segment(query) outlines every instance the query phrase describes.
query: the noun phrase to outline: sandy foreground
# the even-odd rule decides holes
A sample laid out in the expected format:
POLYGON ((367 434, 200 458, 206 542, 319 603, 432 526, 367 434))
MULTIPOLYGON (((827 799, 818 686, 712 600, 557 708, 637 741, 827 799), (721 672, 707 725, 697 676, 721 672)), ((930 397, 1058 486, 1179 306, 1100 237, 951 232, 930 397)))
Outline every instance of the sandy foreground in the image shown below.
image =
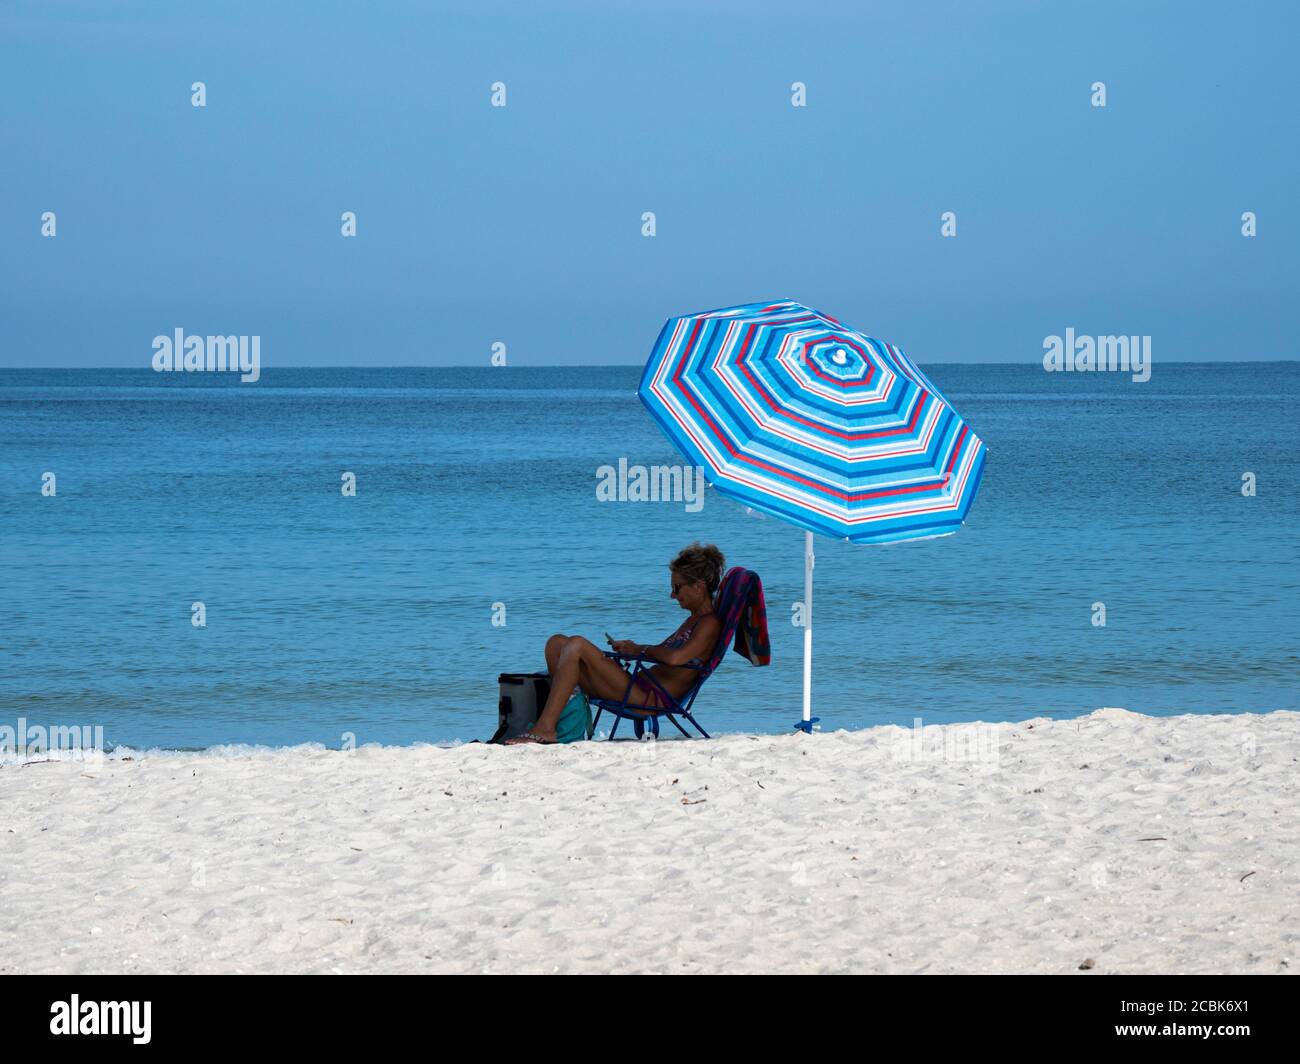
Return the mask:
POLYGON ((64 761, 0 767, 0 972, 1011 972, 1101 972, 1300 972, 1300 713, 1159 718, 1106 709, 1072 720, 716 739, 517 748, 364 747, 347 753, 307 747, 236 754, 152 754, 88 764, 64 761))

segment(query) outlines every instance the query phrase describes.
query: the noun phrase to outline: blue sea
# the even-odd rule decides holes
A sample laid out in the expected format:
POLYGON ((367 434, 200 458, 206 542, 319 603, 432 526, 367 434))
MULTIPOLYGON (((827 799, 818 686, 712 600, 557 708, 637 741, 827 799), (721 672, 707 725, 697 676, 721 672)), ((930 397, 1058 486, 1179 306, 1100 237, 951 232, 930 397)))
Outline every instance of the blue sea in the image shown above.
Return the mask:
MULTIPOLYGON (((498 673, 544 669, 542 646, 552 632, 657 641, 683 619, 669 595, 667 563, 690 540, 713 542, 765 580, 774 662, 760 669, 731 654, 700 695, 700 719, 712 732, 788 732, 800 713, 802 633, 790 620, 803 583, 803 532, 706 491, 703 504, 597 500, 597 470, 604 465, 680 465, 680 459, 636 400, 637 367, 511 368, 266 369, 256 385, 229 376, 78 369, 0 371, 0 725, 102 725, 107 745, 195 749, 227 744, 404 743, 485 739, 495 728, 498 673), (356 497, 340 493, 343 472, 356 474, 356 497), (54 472, 57 495, 42 495, 44 473, 54 472), (204 603, 206 625, 192 624, 194 602, 204 603)), ((1156 715, 1298 709, 1300 610, 1300 367, 1295 363, 1159 364, 1146 384, 1122 374, 1046 374, 1039 365, 929 365, 924 369, 989 445, 986 475, 966 527, 952 537, 883 547, 817 539, 814 710, 825 728, 1077 715, 1110 705, 1156 715), (1243 473, 1254 473, 1256 495, 1242 494, 1243 473)))

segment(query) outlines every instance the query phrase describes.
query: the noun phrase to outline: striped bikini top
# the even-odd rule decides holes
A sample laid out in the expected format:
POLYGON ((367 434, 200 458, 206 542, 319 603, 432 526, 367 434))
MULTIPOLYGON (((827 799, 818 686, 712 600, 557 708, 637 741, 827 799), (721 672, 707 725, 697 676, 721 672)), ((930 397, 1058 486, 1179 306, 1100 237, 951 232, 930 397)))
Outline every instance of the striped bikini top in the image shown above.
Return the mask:
MULTIPOLYGON (((683 647, 690 639, 699 620, 708 614, 704 614, 689 619, 672 635, 663 641, 660 645, 668 649, 677 649, 683 647)), ((693 658, 686 665, 700 667, 705 662, 699 658, 693 658)))

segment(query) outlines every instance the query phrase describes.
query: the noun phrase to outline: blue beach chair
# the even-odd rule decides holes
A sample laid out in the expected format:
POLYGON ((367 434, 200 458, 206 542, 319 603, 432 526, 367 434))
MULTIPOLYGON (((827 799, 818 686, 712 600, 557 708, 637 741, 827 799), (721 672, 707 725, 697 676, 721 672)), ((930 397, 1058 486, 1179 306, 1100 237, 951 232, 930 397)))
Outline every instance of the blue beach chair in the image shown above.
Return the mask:
POLYGON ((761 582, 756 574, 740 567, 734 567, 725 574, 715 598, 714 611, 722 622, 720 636, 709 658, 700 666, 681 666, 697 670, 699 675, 679 701, 657 682, 649 667, 658 663, 649 657, 606 651, 606 656, 618 661, 635 663, 621 699, 588 698, 598 708, 593 728, 607 709, 616 718, 608 736, 612 740, 621 720, 631 719, 636 737, 641 739, 648 723, 653 735, 659 737, 659 717, 666 717, 687 739, 692 737, 676 718, 682 717, 706 739, 710 736, 692 716, 691 709, 701 688, 720 663, 734 638, 737 652, 748 657, 754 665, 766 665, 771 660, 767 642, 765 611, 761 582), (666 704, 662 707, 646 707, 628 703, 637 675, 642 675, 659 693, 666 704))

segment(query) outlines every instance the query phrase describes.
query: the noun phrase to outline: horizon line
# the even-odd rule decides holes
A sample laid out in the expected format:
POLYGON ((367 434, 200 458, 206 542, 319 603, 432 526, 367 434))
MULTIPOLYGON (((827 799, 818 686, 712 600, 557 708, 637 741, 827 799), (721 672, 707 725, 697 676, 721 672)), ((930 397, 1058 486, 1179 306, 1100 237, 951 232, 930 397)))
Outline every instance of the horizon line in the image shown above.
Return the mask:
MULTIPOLYGON (((559 363, 521 364, 501 366, 479 363, 414 364, 410 363, 375 365, 345 363, 323 364, 291 364, 260 367, 262 371, 296 369, 466 369, 471 368, 494 369, 611 368, 644 368, 644 363, 631 362, 627 363, 559 363)), ((1241 365, 1283 363, 1298 363, 1300 359, 1279 357, 1258 359, 1190 359, 1161 361, 1159 365, 1241 365)), ((0 372, 60 369, 73 370, 108 370, 158 372, 148 365, 136 366, 53 365, 0 366, 0 372)), ((1010 362, 938 362, 912 359, 919 366, 981 366, 994 367, 1017 366, 1041 366, 1041 360, 1010 362)), ((204 371, 203 375, 218 374, 223 371, 204 371)))

